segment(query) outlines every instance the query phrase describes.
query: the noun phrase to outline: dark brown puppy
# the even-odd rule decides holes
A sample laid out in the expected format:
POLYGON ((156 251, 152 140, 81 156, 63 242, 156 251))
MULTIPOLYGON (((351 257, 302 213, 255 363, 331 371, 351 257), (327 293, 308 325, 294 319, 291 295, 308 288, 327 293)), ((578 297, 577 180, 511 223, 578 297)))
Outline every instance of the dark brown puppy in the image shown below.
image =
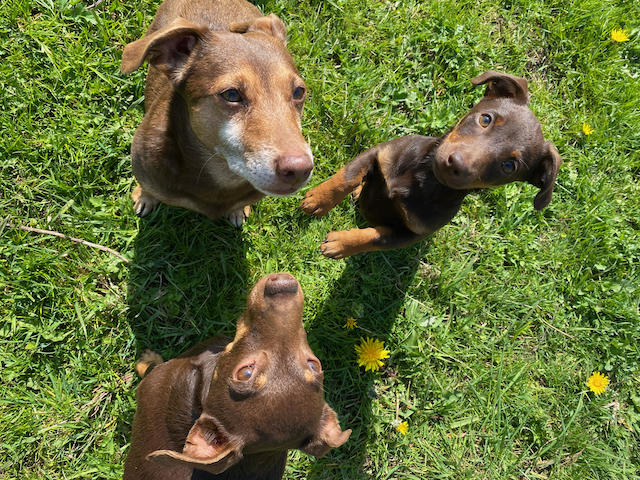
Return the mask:
POLYGON ((362 153, 328 180, 307 192, 300 208, 309 215, 323 216, 351 192, 361 187, 359 201, 362 213, 374 227, 333 232, 328 234, 321 247, 324 256, 338 259, 361 252, 405 247, 427 237, 448 223, 458 211, 465 196, 472 190, 493 187, 516 181, 526 181, 542 189, 534 199, 534 207, 541 211, 551 200, 555 180, 562 161, 555 147, 543 138, 539 122, 527 106, 528 92, 526 79, 490 71, 472 80, 473 85, 487 84, 484 96, 448 135, 439 138, 414 135, 400 138, 380 144, 362 153))
POLYGON ((301 117, 307 90, 286 47, 285 25, 274 15, 263 16, 257 8, 244 0, 166 0, 159 8, 154 20, 143 38, 127 45, 123 53, 121 70, 125 73, 133 72, 147 59, 149 64, 145 93, 145 116, 134 137, 132 145, 132 167, 139 185, 132 194, 136 213, 140 216, 148 215, 160 202, 192 209, 214 219, 224 215, 236 226, 242 225, 251 205, 267 195, 279 196, 290 195, 307 182, 313 169, 312 153, 301 132, 301 117))
POLYGON ((193 348, 180 357, 164 363, 156 353, 148 352, 139 360, 136 369, 144 377, 137 390, 138 407, 134 419, 132 439, 124 475, 124 480, 253 479, 279 479, 283 475, 288 449, 297 449, 318 457, 348 441, 351 430, 342 431, 335 413, 323 399, 323 376, 321 364, 309 347, 302 323, 303 295, 297 280, 288 273, 269 275, 260 280, 250 293, 245 312, 238 321, 235 339, 216 337, 193 348))

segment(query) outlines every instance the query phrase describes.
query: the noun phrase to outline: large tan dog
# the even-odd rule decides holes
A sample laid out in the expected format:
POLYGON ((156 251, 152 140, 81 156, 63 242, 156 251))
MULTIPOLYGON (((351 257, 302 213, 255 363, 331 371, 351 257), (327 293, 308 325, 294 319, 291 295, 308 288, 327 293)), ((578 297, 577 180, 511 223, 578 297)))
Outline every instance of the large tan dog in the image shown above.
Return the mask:
POLYGON ((249 206, 267 195, 282 196, 293 194, 309 180, 313 167, 312 153, 301 132, 301 117, 307 90, 286 47, 286 28, 276 15, 263 16, 257 8, 244 0, 166 0, 159 8, 154 20, 143 38, 127 45, 123 52, 121 69, 123 73, 133 72, 148 59, 149 67, 145 92, 145 116, 134 137, 132 145, 132 167, 139 185, 132 194, 136 213, 142 217, 153 211, 161 202, 197 211, 212 219, 226 216, 236 226, 241 226, 249 212, 249 206))

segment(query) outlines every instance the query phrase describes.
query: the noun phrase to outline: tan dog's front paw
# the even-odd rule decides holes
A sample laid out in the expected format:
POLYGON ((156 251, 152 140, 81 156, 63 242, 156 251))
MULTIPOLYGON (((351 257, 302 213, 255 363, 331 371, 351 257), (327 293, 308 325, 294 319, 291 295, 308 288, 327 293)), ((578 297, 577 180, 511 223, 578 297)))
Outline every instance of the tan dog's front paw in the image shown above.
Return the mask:
POLYGON ((140 217, 144 217, 150 214, 158 207, 161 202, 154 197, 150 195, 143 191, 141 186, 139 184, 132 193, 131 197, 134 204, 134 210, 136 214, 140 217))
POLYGON ((250 206, 248 205, 240 209, 232 211, 223 216, 228 219, 231 224, 237 228, 241 228, 243 224, 246 220, 250 214, 251 210, 250 206))
POLYGON ((304 213, 318 217, 321 217, 327 214, 336 204, 333 200, 332 195, 323 188, 324 183, 319 186, 313 188, 306 193, 305 197, 302 201, 300 207, 304 213))
POLYGON ((140 377, 144 377, 149 367, 153 365, 156 366, 160 364, 164 363, 163 358, 157 353, 149 349, 147 349, 136 363, 136 371, 140 377))

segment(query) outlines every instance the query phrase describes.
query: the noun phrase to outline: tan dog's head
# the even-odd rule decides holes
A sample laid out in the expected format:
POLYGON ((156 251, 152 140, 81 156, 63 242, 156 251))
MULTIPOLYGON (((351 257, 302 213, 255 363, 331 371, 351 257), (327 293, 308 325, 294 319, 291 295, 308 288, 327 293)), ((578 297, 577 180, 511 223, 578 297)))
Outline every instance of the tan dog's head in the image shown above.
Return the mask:
POLYGON ((238 462, 244 455, 293 449, 299 449, 310 455, 321 456, 329 450, 346 442, 352 430, 342 431, 335 412, 323 399, 323 374, 321 364, 308 345, 306 333, 302 325, 303 295, 299 283, 292 275, 285 273, 264 276, 251 291, 245 312, 239 320, 235 338, 219 356, 210 384, 202 392, 202 413, 190 430, 182 453, 166 450, 150 453, 149 459, 167 466, 183 465, 219 474, 238 462))
POLYGON ((484 96, 458 123, 438 148, 434 165, 434 173, 440 182, 454 189, 469 189, 494 187, 516 181, 526 181, 541 189, 534 199, 534 206, 538 211, 548 205, 551 199, 555 182, 562 160, 555 147, 544 139, 538 120, 528 107, 528 87, 525 79, 492 71, 488 71, 472 80, 473 85, 487 84, 484 96))
POLYGON ((274 14, 247 22, 230 24, 230 31, 214 31, 179 18, 167 26, 127 45, 123 53, 121 70, 125 73, 132 72, 148 59, 152 69, 156 69, 166 76, 188 105, 189 123, 194 134, 211 156, 225 158, 229 168, 223 172, 214 160, 207 162, 204 167, 212 176, 219 178, 229 171, 247 180, 258 190, 265 194, 279 196, 292 194, 309 180, 313 167, 312 153, 301 132, 301 117, 307 90, 285 45, 285 26, 274 14))

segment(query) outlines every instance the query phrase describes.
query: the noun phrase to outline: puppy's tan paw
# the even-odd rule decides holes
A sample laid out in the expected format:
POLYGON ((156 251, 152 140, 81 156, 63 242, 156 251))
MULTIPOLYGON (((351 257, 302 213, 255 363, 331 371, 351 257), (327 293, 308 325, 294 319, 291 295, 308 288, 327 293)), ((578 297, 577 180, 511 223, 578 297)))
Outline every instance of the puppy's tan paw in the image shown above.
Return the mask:
POLYGON ((348 240, 349 233, 348 229, 343 231, 334 231, 328 233, 321 246, 321 252, 325 257, 335 259, 341 259, 354 254, 349 252, 349 242, 344 240, 348 240))
POLYGON ((141 186, 139 184, 134 190, 131 196, 132 200, 134 204, 134 210, 137 215, 142 218, 148 215, 154 211, 158 206, 161 202, 154 197, 150 195, 143 191, 141 186))
POLYGON ((318 217, 321 217, 327 214, 335 205, 330 195, 325 192, 324 193, 321 185, 308 191, 301 203, 300 208, 304 213, 318 217))
POLYGON ((136 371, 141 378, 145 378, 144 377, 149 367, 158 365, 164 363, 163 358, 157 353, 149 349, 147 349, 136 363, 136 371))
POLYGON ((231 224, 237 228, 241 228, 243 224, 246 220, 250 214, 251 210, 250 206, 248 205, 241 209, 235 210, 226 214, 224 217, 228 219, 231 224))
POLYGON ((354 229, 329 232, 326 237, 321 246, 321 251, 324 256, 328 258, 337 259, 345 258, 365 251, 370 251, 379 249, 374 246, 374 242, 379 240, 380 235, 376 229, 370 227, 362 229, 354 229))

